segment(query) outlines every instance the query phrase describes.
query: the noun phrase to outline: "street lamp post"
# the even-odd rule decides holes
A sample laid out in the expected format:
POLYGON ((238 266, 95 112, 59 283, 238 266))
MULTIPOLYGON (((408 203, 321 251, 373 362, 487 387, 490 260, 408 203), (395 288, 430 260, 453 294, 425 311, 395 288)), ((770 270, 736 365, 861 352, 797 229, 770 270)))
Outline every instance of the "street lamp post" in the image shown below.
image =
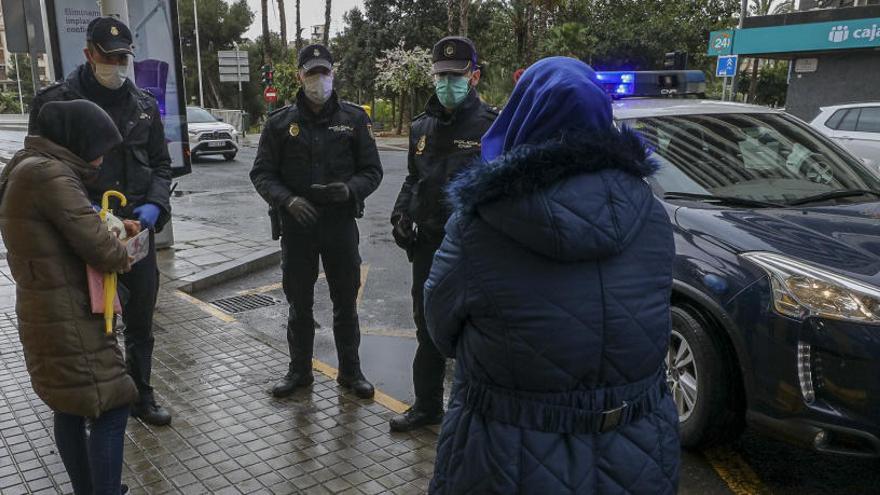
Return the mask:
POLYGON ((17 52, 14 55, 14 61, 16 69, 16 76, 18 88, 19 101, 20 105, 20 112, 23 116, 25 112, 24 109, 23 98, 22 94, 21 81, 20 68, 17 57, 17 52))
POLYGON ((195 25, 195 37, 197 56, 197 70, 198 74, 199 96, 199 102, 201 107, 204 107, 202 73, 200 51, 200 47, 198 21, 197 0, 193 0, 193 10, 195 25))
POLYGON ((242 93, 241 67, 239 58, 240 52, 237 42, 233 41, 232 43, 234 48, 236 52, 236 67, 238 82, 238 96, 239 110, 243 111, 242 93))

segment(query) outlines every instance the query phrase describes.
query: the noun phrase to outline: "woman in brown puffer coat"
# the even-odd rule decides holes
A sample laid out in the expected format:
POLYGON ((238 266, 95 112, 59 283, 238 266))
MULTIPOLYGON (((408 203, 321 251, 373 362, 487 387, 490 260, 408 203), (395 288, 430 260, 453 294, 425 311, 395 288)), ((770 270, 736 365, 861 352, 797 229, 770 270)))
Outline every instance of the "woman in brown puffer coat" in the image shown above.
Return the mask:
POLYGON ((86 263, 103 272, 125 272, 131 268, 125 245, 107 230, 88 200, 83 183, 96 175, 104 154, 123 141, 110 117, 99 106, 84 100, 47 103, 38 115, 39 136, 27 136, 24 149, 18 152, 0 176, 0 231, 8 251, 8 262, 16 283, 18 329, 34 391, 55 413, 55 439, 76 494, 120 494, 123 441, 130 405, 137 397, 136 387, 126 372, 124 359, 114 335, 105 335, 103 315, 91 313, 86 273, 86 263), (86 436, 85 421, 90 420, 90 436, 86 436))

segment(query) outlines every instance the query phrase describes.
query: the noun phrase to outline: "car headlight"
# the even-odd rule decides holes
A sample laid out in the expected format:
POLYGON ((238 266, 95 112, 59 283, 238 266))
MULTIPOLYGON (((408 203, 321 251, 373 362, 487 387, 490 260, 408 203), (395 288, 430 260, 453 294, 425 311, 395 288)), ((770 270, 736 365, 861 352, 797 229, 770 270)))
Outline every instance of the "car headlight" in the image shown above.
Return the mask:
POLYGON ((774 307, 780 314, 801 320, 813 316, 832 319, 868 323, 880 323, 880 289, 864 283, 808 264, 776 253, 762 252, 750 252, 740 255, 768 272, 771 284, 774 307))

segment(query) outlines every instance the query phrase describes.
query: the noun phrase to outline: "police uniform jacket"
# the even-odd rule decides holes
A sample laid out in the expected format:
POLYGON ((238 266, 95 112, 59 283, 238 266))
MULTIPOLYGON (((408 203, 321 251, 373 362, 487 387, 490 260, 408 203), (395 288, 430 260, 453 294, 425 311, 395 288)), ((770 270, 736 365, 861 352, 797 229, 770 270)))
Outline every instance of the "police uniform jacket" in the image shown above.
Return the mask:
POLYGON ((293 196, 305 197, 321 210, 343 210, 358 218, 363 217, 364 201, 380 184, 383 173, 369 117, 361 107, 349 102, 340 101, 334 92, 319 114, 313 113, 301 91, 296 103, 271 113, 262 133, 256 157, 250 176, 259 194, 273 207, 281 210, 293 196), (324 205, 310 188, 315 184, 327 184, 341 181, 348 185, 351 195, 350 201, 342 205, 324 205))
POLYGON ((86 184, 90 200, 98 205, 104 192, 111 189, 121 191, 127 198, 127 206, 116 211, 123 217, 134 218, 133 209, 147 203, 152 203, 159 207, 161 212, 155 228, 159 231, 170 218, 170 186, 172 178, 171 163, 158 105, 153 95, 139 89, 132 81, 128 80, 118 90, 110 90, 100 85, 95 78, 89 65, 84 63, 74 71, 63 81, 43 89, 34 98, 29 121, 29 134, 37 134, 37 117, 43 104, 52 101, 64 101, 87 98, 102 107, 114 121, 123 138, 123 143, 106 154, 98 176, 86 184))
POLYGON ((418 225, 419 239, 440 241, 443 237, 444 227, 451 211, 445 201, 444 190, 449 180, 463 168, 473 163, 480 155, 480 140, 497 116, 497 111, 481 101, 476 90, 472 90, 466 99, 452 114, 447 114, 435 94, 431 97, 424 113, 416 117, 411 125, 408 160, 408 173, 392 212, 392 224, 404 216, 418 225))

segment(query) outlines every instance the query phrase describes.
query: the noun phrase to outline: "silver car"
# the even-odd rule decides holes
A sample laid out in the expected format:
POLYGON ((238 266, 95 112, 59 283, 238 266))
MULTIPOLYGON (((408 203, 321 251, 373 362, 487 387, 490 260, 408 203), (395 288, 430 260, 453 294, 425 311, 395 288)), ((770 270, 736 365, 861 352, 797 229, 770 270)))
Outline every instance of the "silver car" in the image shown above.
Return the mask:
POLYGON ((880 102, 874 102, 831 106, 822 108, 820 114, 811 122, 812 126, 832 139, 869 165, 876 174, 880 165, 880 102))
POLYGON ((222 155, 226 161, 233 161, 239 149, 239 134, 233 126, 222 121, 203 108, 190 105, 187 109, 187 122, 191 154, 194 159, 199 156, 222 155))

